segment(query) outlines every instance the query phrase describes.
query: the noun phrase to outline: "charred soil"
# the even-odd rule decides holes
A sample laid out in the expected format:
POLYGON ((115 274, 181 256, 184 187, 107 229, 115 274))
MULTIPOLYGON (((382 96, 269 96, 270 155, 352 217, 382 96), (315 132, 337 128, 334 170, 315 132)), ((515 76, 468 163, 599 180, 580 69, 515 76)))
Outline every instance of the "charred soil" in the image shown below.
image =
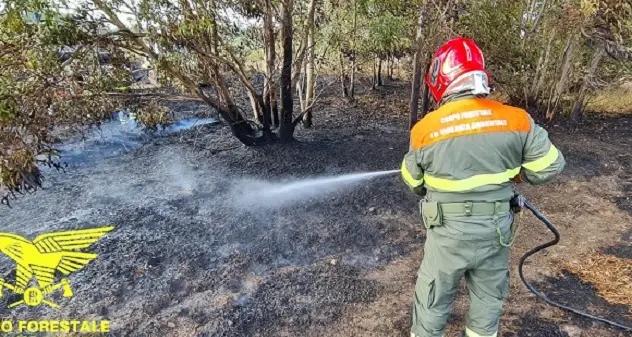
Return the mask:
MULTIPOLYGON (((396 175, 380 177, 322 198, 299 200, 273 209, 238 203, 236 192, 257 188, 256 181, 272 181, 357 172, 396 169, 408 148, 407 83, 393 83, 350 104, 333 96, 323 96, 314 113, 314 128, 297 130, 297 142, 249 148, 232 139, 225 124, 207 124, 176 134, 152 138, 113 156, 91 157, 68 168, 66 173, 47 171, 45 189, 15 201, 13 209, 1 209, 3 231, 32 238, 40 233, 113 224, 116 228, 89 249, 100 256, 70 278, 75 296, 69 299, 54 297, 61 309, 20 307, 3 312, 3 319, 109 319, 115 336, 409 336, 412 292, 423 253, 424 236, 417 208, 417 199, 396 175)), ((560 302, 630 325, 629 307, 607 304, 592 287, 566 271, 563 265, 594 249, 630 260, 630 237, 632 222, 632 117, 589 119, 583 127, 547 125, 551 138, 566 156, 569 166, 559 180, 545 187, 521 187, 526 196, 557 225, 562 235, 561 243, 532 258, 524 270, 538 288, 560 302)), ((540 302, 520 283, 515 267, 520 256, 530 248, 549 239, 550 235, 534 216, 523 215, 522 228, 512 252, 513 265, 510 297, 502 319, 500 337, 542 336, 626 336, 625 332, 578 318, 540 302)), ((462 328, 468 301, 463 287, 456 300, 447 336, 455 335, 462 328)), ((15 263, 4 256, 0 257, 0 277, 13 282, 15 263)), ((14 300, 4 292, 2 307, 14 300)))

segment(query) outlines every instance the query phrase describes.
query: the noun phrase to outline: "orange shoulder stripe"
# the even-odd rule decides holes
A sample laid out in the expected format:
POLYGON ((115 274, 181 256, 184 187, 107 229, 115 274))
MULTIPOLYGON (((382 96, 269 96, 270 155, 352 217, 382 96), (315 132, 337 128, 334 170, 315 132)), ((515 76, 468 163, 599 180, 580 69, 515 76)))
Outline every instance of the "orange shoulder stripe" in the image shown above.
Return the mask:
POLYGON ((521 109, 508 106, 486 99, 470 99, 446 104, 426 116, 415 125, 411 131, 411 149, 419 149, 443 140, 460 136, 509 131, 518 132, 529 132, 531 128, 527 112, 521 109))

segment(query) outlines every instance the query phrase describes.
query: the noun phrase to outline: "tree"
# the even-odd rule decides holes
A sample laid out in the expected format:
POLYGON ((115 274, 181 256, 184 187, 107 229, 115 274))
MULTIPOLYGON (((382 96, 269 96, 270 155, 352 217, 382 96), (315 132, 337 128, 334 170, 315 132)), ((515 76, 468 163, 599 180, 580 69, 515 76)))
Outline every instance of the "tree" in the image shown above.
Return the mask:
MULTIPOLYGON (((278 2, 270 0, 246 1, 215 0, 211 2, 200 0, 181 0, 174 3, 166 3, 155 0, 144 0, 137 6, 126 4, 126 10, 132 13, 148 31, 146 39, 130 39, 129 43, 138 51, 149 55, 161 69, 180 82, 182 86, 219 111, 220 115, 229 122, 234 135, 246 145, 256 145, 278 140, 285 141, 292 140, 295 127, 300 120, 294 119, 291 87, 300 73, 300 66, 309 48, 304 47, 297 50, 297 55, 293 54, 295 1, 284 1, 278 2), (278 135, 271 130, 271 112, 276 116, 275 82, 274 78, 276 54, 273 12, 280 9, 281 38, 283 54, 279 77, 281 100, 281 112, 278 135), (266 50, 266 82, 262 93, 257 90, 251 79, 254 70, 247 67, 246 53, 264 46, 266 50), (264 33, 262 42, 257 36, 244 37, 248 28, 231 20, 229 12, 243 14, 251 18, 263 18, 264 33), (238 95, 230 91, 230 81, 237 80, 249 96, 252 112, 259 124, 247 118, 239 104, 238 95), (199 89, 199 82, 212 83, 217 92, 216 96, 199 89)), ((121 22, 117 16, 116 2, 112 0, 92 0, 95 5, 106 14, 106 18, 121 31, 128 30, 127 26, 121 22)))
MULTIPOLYGON (((168 122, 164 108, 154 101, 139 100, 134 93, 116 92, 116 88, 126 88, 130 82, 130 64, 137 58, 147 59, 157 68, 164 83, 195 96, 216 110, 228 123, 234 136, 245 145, 254 146, 281 140, 292 140, 295 127, 303 118, 302 114, 293 119, 292 80, 300 75, 301 66, 293 73, 292 65, 301 64, 309 48, 299 48, 297 58, 293 53, 294 34, 293 17, 296 13, 294 1, 258 0, 180 0, 176 1, 142 0, 135 2, 121 2, 117 0, 86 0, 76 5, 71 15, 62 15, 61 7, 67 6, 66 0, 7 1, 0 18, 0 85, 0 140, 0 189, 10 195, 31 191, 38 187, 42 178, 37 166, 40 161, 62 168, 58 162, 48 159, 56 154, 50 130, 60 125, 97 125, 122 106, 142 113, 139 119, 149 128, 168 122), (254 79, 255 69, 248 61, 249 55, 266 47, 266 83, 263 90, 258 89, 254 79), (276 44, 275 21, 282 23, 283 67, 276 66, 276 44), (281 85, 282 104, 281 120, 276 116, 276 75, 281 85), (272 128, 271 112, 275 114, 274 125, 280 127, 276 134, 272 128), (131 22, 123 22, 120 16, 123 12, 132 18, 131 22), (246 24, 235 21, 235 16, 246 19, 246 24), (109 59, 108 70, 103 65, 103 59, 109 59), (242 104, 250 101, 250 109, 242 104), (282 8, 281 18, 275 17, 282 8), (263 17, 263 28, 258 20, 263 17)), ((313 105, 313 94, 309 99, 313 105)))
POLYGON ((283 54, 283 62, 280 79, 282 104, 281 111, 281 121, 279 134, 282 141, 287 141, 291 139, 294 131, 295 125, 292 120, 293 105, 292 92, 292 50, 293 22, 292 13, 294 4, 294 0, 283 0, 282 7, 282 32, 283 54))
POLYGON ((274 80, 275 76, 276 62, 276 34, 274 28, 273 19, 274 15, 271 0, 264 0, 263 21, 263 36, 265 55, 266 69, 265 67, 266 74, 264 92, 264 98, 263 125, 270 125, 271 116, 274 116, 274 126, 277 127, 280 125, 276 95, 276 85, 274 80))
POLYGON ((497 89, 507 96, 510 103, 523 106, 535 112, 545 111, 546 118, 553 119, 559 110, 570 109, 573 120, 579 120, 583 112, 587 95, 592 91, 600 87, 599 72, 607 54, 611 62, 629 60, 630 51, 628 43, 632 18, 630 11, 631 2, 624 0, 550 0, 546 1, 532 0, 525 2, 489 0, 468 3, 465 15, 460 15, 456 29, 459 33, 474 37, 485 52, 497 89))
MULTIPOLYGON (((424 51, 422 42, 423 38, 423 32, 426 16, 426 5, 420 6, 417 27, 417 31, 415 43, 416 48, 415 50, 413 64, 413 74, 409 112, 409 128, 411 129, 417 121, 418 117, 419 96, 421 85, 423 62, 423 55, 424 51)), ((425 91, 423 95, 427 94, 425 91)))
MULTIPOLYGON (((308 4, 306 25, 305 23, 303 40, 301 43, 302 49, 301 53, 306 53, 306 57, 300 66, 305 69, 305 74, 304 79, 296 82, 298 96, 300 100, 301 116, 304 128, 308 128, 313 125, 312 118, 312 109, 315 102, 315 53, 316 47, 315 16, 318 4, 316 0, 309 0, 308 4)), ((293 73, 300 73, 300 68, 293 73)))
POLYGON ((38 164, 64 169, 53 145, 56 140, 52 127, 58 125, 76 128, 86 125, 97 124, 108 117, 122 102, 105 93, 115 88, 127 85, 130 74, 125 68, 127 56, 125 51, 102 42, 107 40, 117 43, 135 34, 128 32, 113 32, 105 30, 100 21, 86 22, 82 16, 60 15, 59 8, 48 2, 31 0, 27 1, 7 1, 0 15, 0 191, 3 204, 10 205, 10 200, 21 194, 32 192, 41 187, 42 175, 38 164))
POLYGON ((139 0, 130 2, 117 0, 12 0, 2 3, 0 20, 0 194, 9 196, 34 190, 42 179, 38 164, 44 163, 61 169, 54 146, 53 130, 59 126, 78 127, 98 125, 120 107, 138 112, 140 121, 149 129, 169 123, 165 108, 159 103, 165 94, 155 94, 153 99, 142 99, 129 88, 135 61, 139 59, 150 62, 156 69, 163 86, 178 90, 181 95, 203 101, 215 110, 229 125, 234 136, 242 143, 251 146, 293 140, 296 126, 310 127, 318 91, 318 77, 332 71, 341 82, 341 94, 350 100, 356 99, 356 85, 373 65, 373 88, 381 87, 385 73, 391 79, 395 61, 413 57, 409 114, 411 128, 419 116, 419 98, 426 67, 434 51, 449 38, 463 36, 474 38, 484 51, 494 87, 511 104, 521 106, 550 120, 567 110, 573 120, 581 120, 590 94, 632 73, 630 67, 621 65, 632 60, 632 0, 483 0, 475 1, 453 0, 243 0, 139 0), (72 15, 63 14, 62 7, 74 4, 72 15), (297 95, 301 110, 295 115, 294 99, 297 95), (123 23, 123 12, 130 20, 123 23))
POLYGON ((582 34, 588 44, 592 50, 592 54, 589 68, 583 78, 583 82, 576 99, 571 114, 571 119, 577 122, 580 121, 583 115, 585 98, 589 88, 596 88, 597 71, 604 55, 608 55, 613 59, 619 61, 632 61, 632 53, 625 45, 626 41, 630 41, 632 34, 632 2, 623 0, 593 0, 582 2, 585 16, 585 23, 582 27, 582 34))
MULTIPOLYGON (((414 46, 413 73, 409 106, 409 126, 411 129, 419 117, 419 96, 423 79, 428 68, 428 63, 432 56, 432 53, 450 36, 456 35, 452 28, 454 20, 449 15, 459 3, 451 1, 443 1, 438 3, 426 1, 418 7, 415 30, 416 30, 414 46)), ((427 89, 425 85, 423 88, 423 96, 427 96, 427 89)), ((427 109, 428 100, 423 102, 427 105, 422 108, 427 109)))
POLYGON ((329 48, 323 53, 323 57, 332 60, 332 68, 337 69, 340 80, 342 97, 349 98, 350 76, 350 72, 349 65, 353 63, 354 53, 351 48, 352 41, 348 37, 353 34, 354 30, 351 23, 354 17, 354 3, 350 1, 334 0, 324 1, 323 8, 323 12, 330 13, 323 17, 320 32, 323 41, 328 41, 329 48))

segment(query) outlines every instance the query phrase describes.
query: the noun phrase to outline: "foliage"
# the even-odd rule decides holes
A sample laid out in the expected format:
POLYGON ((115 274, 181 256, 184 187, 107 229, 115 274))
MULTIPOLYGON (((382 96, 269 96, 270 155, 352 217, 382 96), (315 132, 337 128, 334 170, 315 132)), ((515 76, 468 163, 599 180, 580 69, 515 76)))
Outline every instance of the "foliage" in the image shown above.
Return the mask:
POLYGON ((166 108, 157 100, 139 99, 131 88, 130 68, 137 61, 149 62, 158 73, 160 84, 197 97, 213 108, 229 123, 234 135, 244 144, 257 145, 278 140, 283 124, 290 138, 307 105, 301 101, 299 116, 292 120, 293 109, 287 91, 299 81, 299 96, 306 92, 302 83, 315 72, 334 71, 352 98, 357 73, 368 73, 376 60, 411 70, 414 58, 426 64, 434 50, 448 39, 459 35, 473 37, 484 51, 495 89, 508 97, 509 102, 537 112, 547 110, 547 118, 585 105, 584 97, 617 85, 632 74, 632 0, 410 0, 174 0, 80 0, 8 0, 0 9, 0 192, 12 194, 35 190, 41 181, 40 162, 60 167, 56 158, 54 130, 60 126, 77 127, 99 123, 121 108, 138 113, 139 121, 149 129, 170 123, 166 108), (277 101, 282 91, 285 96, 280 129, 278 124, 277 101), (283 55, 292 45, 291 63, 283 55), (61 9, 75 3, 71 15, 61 9), (310 26, 310 9, 314 9, 314 27, 310 26), (291 77, 283 69, 282 64, 291 65, 291 77), (275 115, 274 126, 269 119, 273 111, 275 115), (124 15, 132 20, 123 22, 124 15))
MULTIPOLYGON (((535 1, 522 1, 472 1, 458 21, 456 30, 461 34, 474 38, 484 51, 496 88, 508 96, 510 103, 535 108, 545 108, 552 96, 567 94, 574 95, 585 82, 589 81, 591 90, 596 90, 630 72, 630 67, 620 62, 629 51, 632 19, 629 2, 614 0, 583 0, 577 1, 565 0, 535 1), (595 51, 604 48, 612 56, 600 64, 598 73, 603 75, 586 77, 595 51), (556 85, 562 90, 556 94, 556 85)), ((561 108, 571 107, 569 102, 561 108)))
POLYGON ((519 1, 480 1, 470 6, 466 15, 460 18, 457 24, 457 29, 463 35, 473 38, 485 53, 488 69, 493 76, 492 79, 497 89, 507 94, 514 102, 524 96, 523 89, 529 86, 529 75, 537 65, 537 54, 530 50, 531 45, 526 45, 520 37, 521 29, 521 16, 524 7, 519 1))
POLYGON ((108 117, 116 107, 115 102, 103 93, 109 89, 125 84, 126 73, 120 51, 101 47, 97 25, 77 25, 78 18, 60 15, 59 10, 46 1, 33 0, 29 1, 8 1, 0 18, 0 190, 5 204, 17 193, 31 192, 40 187, 42 176, 37 164, 42 163, 60 168, 57 153, 52 146, 56 139, 52 132, 55 126, 63 125, 76 126, 97 123, 108 117), (28 13, 41 13, 42 20, 36 21, 28 13), (110 67, 103 65, 103 56, 109 58, 110 67))

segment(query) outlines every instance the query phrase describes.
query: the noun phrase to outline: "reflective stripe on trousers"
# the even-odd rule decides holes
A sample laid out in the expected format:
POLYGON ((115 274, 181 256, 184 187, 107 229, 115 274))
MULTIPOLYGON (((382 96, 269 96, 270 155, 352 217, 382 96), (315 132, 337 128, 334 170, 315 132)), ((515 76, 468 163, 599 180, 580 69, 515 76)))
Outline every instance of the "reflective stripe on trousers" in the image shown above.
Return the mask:
MULTIPOLYGON (((497 333, 495 333, 492 335, 484 335, 478 334, 475 332, 474 332, 468 328, 466 328, 466 336, 469 337, 497 337, 497 333)), ((413 333, 411 333, 411 337, 418 337, 413 333)), ((442 336, 445 337, 445 335, 442 336)))
POLYGON ((473 331, 468 328, 466 328, 466 336, 469 337, 497 337, 497 332, 491 335, 482 335, 477 333, 473 331))

